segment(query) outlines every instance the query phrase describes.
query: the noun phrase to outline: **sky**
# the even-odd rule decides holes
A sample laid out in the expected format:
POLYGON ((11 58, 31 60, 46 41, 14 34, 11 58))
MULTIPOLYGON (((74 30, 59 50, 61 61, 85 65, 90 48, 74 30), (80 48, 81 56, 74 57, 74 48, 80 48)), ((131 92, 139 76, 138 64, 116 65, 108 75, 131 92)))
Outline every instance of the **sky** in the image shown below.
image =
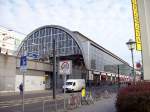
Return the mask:
MULTIPOLYGON (((131 0, 0 0, 0 25, 6 27, 15 31, 18 31, 25 34, 28 34, 38 27, 46 25, 57 25, 62 26, 72 31, 78 31, 84 35, 97 43, 126 61, 131 65, 131 54, 127 47, 126 43, 130 38, 134 40, 135 39, 134 34, 134 29, 132 11, 131 0)), ((139 62, 140 58, 140 52, 134 51, 135 62, 139 62)))

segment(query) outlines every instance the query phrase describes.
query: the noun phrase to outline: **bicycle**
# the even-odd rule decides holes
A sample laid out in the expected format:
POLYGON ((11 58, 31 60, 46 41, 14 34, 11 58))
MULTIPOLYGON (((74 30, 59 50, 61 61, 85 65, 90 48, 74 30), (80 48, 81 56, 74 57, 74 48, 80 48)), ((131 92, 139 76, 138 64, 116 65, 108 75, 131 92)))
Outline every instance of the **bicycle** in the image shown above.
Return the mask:
POLYGON ((72 94, 69 99, 68 105, 68 109, 73 109, 79 107, 81 104, 81 99, 79 95, 74 95, 72 94))
POLYGON ((91 105, 89 104, 94 104, 94 100, 92 96, 93 95, 86 95, 86 97, 82 97, 81 102, 82 106, 84 104, 91 105))
POLYGON ((94 100, 92 96, 93 95, 87 95, 86 98, 86 102, 87 100, 88 104, 94 104, 94 100))

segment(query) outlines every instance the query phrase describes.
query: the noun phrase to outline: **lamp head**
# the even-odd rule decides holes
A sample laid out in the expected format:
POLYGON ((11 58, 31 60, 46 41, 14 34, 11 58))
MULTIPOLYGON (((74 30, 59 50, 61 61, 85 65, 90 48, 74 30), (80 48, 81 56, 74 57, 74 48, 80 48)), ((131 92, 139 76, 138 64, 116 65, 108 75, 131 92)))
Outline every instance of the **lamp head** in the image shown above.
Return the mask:
POLYGON ((130 38, 128 42, 126 42, 126 43, 130 51, 131 50, 135 49, 135 44, 136 42, 131 39, 130 38))

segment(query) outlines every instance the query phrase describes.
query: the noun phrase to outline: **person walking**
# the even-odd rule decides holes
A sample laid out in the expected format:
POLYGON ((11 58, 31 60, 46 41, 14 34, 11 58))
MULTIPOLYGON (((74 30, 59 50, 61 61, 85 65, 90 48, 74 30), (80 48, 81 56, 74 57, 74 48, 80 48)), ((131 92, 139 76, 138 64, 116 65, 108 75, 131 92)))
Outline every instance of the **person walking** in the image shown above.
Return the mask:
POLYGON ((23 93, 23 86, 22 82, 19 86, 20 94, 21 96, 23 93))
POLYGON ((86 90, 84 86, 81 91, 81 103, 83 106, 83 102, 87 101, 86 100, 86 90))

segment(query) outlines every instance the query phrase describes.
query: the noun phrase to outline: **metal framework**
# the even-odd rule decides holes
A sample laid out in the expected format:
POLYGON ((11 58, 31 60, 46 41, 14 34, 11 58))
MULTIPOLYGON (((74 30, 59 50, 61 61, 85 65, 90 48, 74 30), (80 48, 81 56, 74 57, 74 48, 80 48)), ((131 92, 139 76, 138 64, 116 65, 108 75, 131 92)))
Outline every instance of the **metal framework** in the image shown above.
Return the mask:
POLYGON ((55 39, 56 49, 56 56, 61 56, 78 55, 83 55, 82 51, 82 47, 81 47, 80 43, 77 38, 76 39, 72 32, 60 26, 51 25, 47 25, 39 28, 35 30, 28 35, 27 36, 23 41, 19 47, 18 52, 18 56, 24 55, 26 52, 29 57, 32 56, 33 58, 31 59, 40 59, 44 61, 48 60, 48 56, 53 57, 53 49, 52 44, 53 46, 53 39, 55 39))

